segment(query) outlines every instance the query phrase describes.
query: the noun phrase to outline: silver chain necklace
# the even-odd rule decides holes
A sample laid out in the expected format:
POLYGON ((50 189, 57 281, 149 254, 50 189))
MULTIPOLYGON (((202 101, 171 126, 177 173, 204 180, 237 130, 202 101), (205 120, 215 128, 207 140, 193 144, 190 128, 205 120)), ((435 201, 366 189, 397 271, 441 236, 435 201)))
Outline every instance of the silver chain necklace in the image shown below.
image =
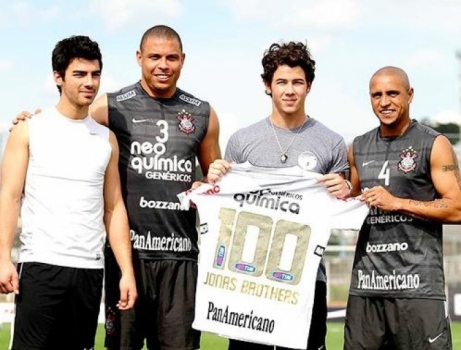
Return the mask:
POLYGON ((280 158, 281 163, 285 164, 288 158, 288 154, 287 153, 289 149, 293 143, 299 133, 300 133, 301 129, 303 129, 306 122, 303 123, 298 129, 298 130, 285 150, 284 152, 283 150, 279 140, 273 123, 270 117, 269 118, 272 128, 273 132, 279 148, 281 153, 280 158))

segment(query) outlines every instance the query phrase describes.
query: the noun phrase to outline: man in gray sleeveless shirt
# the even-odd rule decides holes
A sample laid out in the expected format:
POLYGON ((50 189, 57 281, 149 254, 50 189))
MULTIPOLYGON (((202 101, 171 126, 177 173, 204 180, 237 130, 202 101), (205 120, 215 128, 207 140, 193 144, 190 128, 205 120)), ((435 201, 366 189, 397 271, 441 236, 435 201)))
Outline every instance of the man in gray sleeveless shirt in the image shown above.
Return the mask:
MULTIPOLYGON (((342 138, 315 119, 305 114, 305 101, 315 76, 315 62, 311 57, 305 44, 291 42, 281 44, 272 44, 265 54, 262 61, 264 71, 262 75, 267 95, 272 97, 272 112, 270 116, 246 128, 237 131, 230 139, 226 149, 225 160, 217 160, 210 167, 208 174, 208 182, 215 182, 231 168, 230 162, 242 163, 247 161, 254 165, 262 167, 288 167, 298 165, 304 169, 323 174, 321 180, 333 196, 344 199, 350 195, 350 184, 344 178, 344 174, 348 169, 346 144, 342 138)), ((326 275, 325 266, 322 260, 318 272, 310 333, 306 349, 312 350, 325 349, 327 308, 326 303, 326 275)), ((260 349, 273 349, 272 346, 247 343, 230 339, 229 350, 260 349)))
POLYGON ((451 349, 451 335, 445 302, 443 260, 442 223, 456 223, 461 221, 461 179, 457 158, 450 143, 446 137, 410 118, 410 104, 415 96, 407 75, 402 69, 394 67, 384 67, 375 72, 370 81, 370 97, 373 111, 380 121, 380 126, 355 139, 349 153, 351 169, 351 180, 356 196, 362 191, 370 212, 360 231, 354 261, 346 316, 345 337, 345 349, 390 349, 397 350, 420 349, 451 349))

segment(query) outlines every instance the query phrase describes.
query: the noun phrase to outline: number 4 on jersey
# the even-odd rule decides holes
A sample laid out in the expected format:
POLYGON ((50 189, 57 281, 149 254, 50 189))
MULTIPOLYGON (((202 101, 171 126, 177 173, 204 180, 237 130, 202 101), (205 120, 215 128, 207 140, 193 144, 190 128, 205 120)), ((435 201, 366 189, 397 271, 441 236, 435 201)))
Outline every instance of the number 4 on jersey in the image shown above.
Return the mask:
POLYGON ((385 184, 385 186, 389 186, 390 180, 390 173, 389 162, 390 161, 386 160, 382 167, 378 176, 378 179, 383 179, 385 184))

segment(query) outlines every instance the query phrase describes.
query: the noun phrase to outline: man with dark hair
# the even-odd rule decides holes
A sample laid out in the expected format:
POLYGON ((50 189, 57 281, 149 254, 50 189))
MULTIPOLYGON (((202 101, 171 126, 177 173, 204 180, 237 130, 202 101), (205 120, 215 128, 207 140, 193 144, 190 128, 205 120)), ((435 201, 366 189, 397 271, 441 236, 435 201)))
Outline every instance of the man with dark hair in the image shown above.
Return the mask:
POLYGON ((211 162, 220 156, 218 139, 219 129, 217 116, 209 104, 178 88, 177 84, 185 58, 180 37, 172 28, 161 25, 151 28, 145 32, 136 55, 142 72, 140 81, 117 92, 101 96, 91 107, 91 115, 99 122, 108 126, 116 135, 120 144, 121 156, 119 166, 121 175, 123 194, 129 216, 136 279, 138 286, 139 298, 133 310, 119 313, 115 306, 118 296, 116 285, 119 270, 111 261, 110 247, 107 247, 106 282, 106 346, 111 349, 141 349, 146 338, 148 349, 199 349, 200 333, 192 328, 194 313, 197 272, 198 244, 195 210, 185 210, 180 204, 176 195, 190 188, 195 179, 196 157, 205 176, 211 162))
POLYGON ((373 111, 379 120, 380 126, 355 139, 349 151, 352 184, 357 195, 361 192, 371 210, 359 233, 352 274, 345 326, 345 349, 391 349, 396 350, 419 349, 452 349, 449 320, 446 311, 443 259, 442 223, 461 223, 461 177, 456 155, 448 139, 434 130, 410 119, 410 105, 415 94, 407 75, 402 69, 395 67, 383 67, 373 74, 369 86, 370 99, 373 111))
POLYGON ((16 294, 16 313, 12 343, 12 350, 29 349, 93 349, 102 292, 104 257, 103 252, 105 230, 122 273, 118 283, 119 292, 118 309, 125 310, 132 308, 137 295, 131 258, 128 221, 121 193, 118 169, 118 147, 114 134, 88 116, 89 105, 93 102, 99 88, 102 63, 98 44, 85 36, 74 36, 58 42, 52 54, 54 78, 60 92, 60 99, 55 107, 45 110, 42 117, 19 123, 10 134, 3 157, 2 172, 2 190, 0 196, 0 292, 16 294), (22 221, 20 260, 17 271, 10 258, 20 208, 22 221))
POLYGON ((136 56, 142 73, 140 81, 117 92, 103 95, 92 104, 90 113, 94 119, 114 132, 120 145, 120 159, 119 166, 124 201, 126 205, 129 219, 136 279, 138 286, 139 298, 134 310, 120 313, 116 307, 119 296, 117 285, 120 270, 116 267, 109 244, 106 248, 105 283, 106 325, 106 347, 110 349, 142 349, 145 338, 149 349, 166 348, 197 349, 200 345, 200 333, 192 328, 194 314, 198 251, 198 240, 195 210, 185 210, 180 204, 176 195, 190 188, 195 179, 196 159, 198 159, 202 172, 205 176, 212 161, 221 157, 218 140, 219 128, 217 115, 209 104, 178 88, 177 84, 185 59, 181 39, 176 31, 166 25, 157 25, 147 30, 142 37, 136 56))
MULTIPOLYGON (((225 160, 216 160, 210 167, 208 174, 208 182, 214 182, 231 169, 230 162, 243 163, 248 161, 253 165, 261 167, 289 167, 297 165, 304 169, 323 174, 319 181, 324 183, 330 193, 337 198, 347 198, 350 193, 350 185, 344 178, 344 174, 348 169, 346 144, 342 138, 305 112, 305 100, 310 91, 315 75, 315 62, 311 57, 306 45, 300 42, 273 43, 262 58, 263 72, 262 76, 266 94, 272 98, 272 114, 257 123, 238 131, 232 135, 226 149, 225 160)), ((327 309, 326 302, 326 271, 323 260, 318 271, 311 326, 307 349, 323 349, 325 345, 327 309)), ((230 340, 229 350, 249 349, 271 349, 273 347, 230 340)))

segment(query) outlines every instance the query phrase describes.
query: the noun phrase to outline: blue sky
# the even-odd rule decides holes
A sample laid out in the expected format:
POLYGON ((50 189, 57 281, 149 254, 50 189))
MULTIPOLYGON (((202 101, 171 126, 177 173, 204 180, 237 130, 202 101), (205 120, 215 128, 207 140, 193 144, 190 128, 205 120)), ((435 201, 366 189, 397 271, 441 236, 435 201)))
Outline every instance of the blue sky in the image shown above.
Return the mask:
POLYGON ((99 42, 103 53, 104 66, 101 92, 114 91, 140 79, 140 70, 134 57, 143 32, 155 24, 168 24, 182 35, 186 59, 179 85, 183 89, 210 102, 217 112, 221 126, 221 143, 224 148, 230 134, 239 128, 262 119, 270 113, 270 99, 265 95, 260 76, 262 55, 271 43, 292 40, 307 42, 317 63, 316 78, 306 104, 307 113, 341 134, 348 140, 376 126, 378 121, 371 111, 368 95, 368 81, 375 70, 386 65, 396 65, 406 70, 416 91, 411 111, 412 118, 421 119, 425 117, 443 121, 461 121, 461 62, 455 55, 461 48, 461 0, 393 0, 381 1, 359 0, 144 0, 84 0, 50 1, 0 0, 0 65, 1 99, 0 127, 5 130, 18 111, 56 104, 59 95, 52 81, 50 56, 55 43, 65 37, 78 34, 87 35, 99 42))

